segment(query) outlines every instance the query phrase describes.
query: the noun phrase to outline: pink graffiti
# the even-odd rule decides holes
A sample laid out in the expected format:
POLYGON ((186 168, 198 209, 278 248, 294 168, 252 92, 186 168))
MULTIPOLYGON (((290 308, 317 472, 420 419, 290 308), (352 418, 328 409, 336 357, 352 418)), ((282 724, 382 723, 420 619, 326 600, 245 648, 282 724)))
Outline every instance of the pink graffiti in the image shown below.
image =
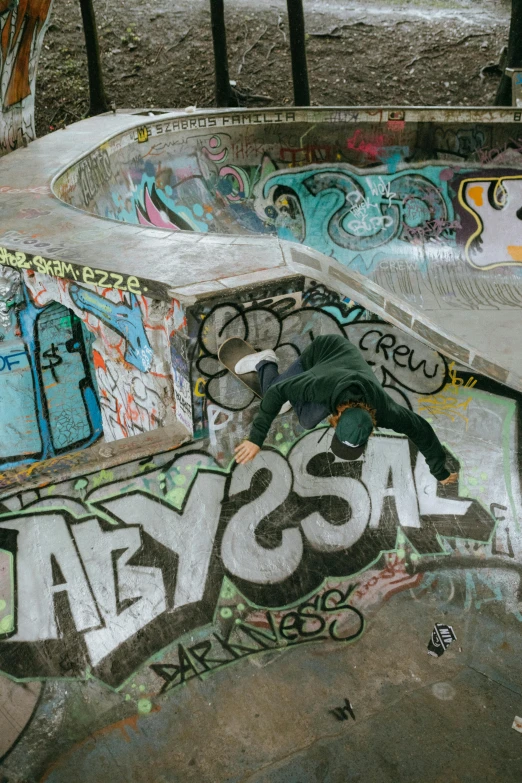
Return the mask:
POLYGON ((379 571, 372 570, 365 573, 357 588, 353 593, 352 604, 360 609, 369 607, 387 600, 396 593, 418 585, 423 578, 423 574, 410 575, 406 569, 405 562, 399 558, 396 553, 390 553, 385 556, 386 567, 379 571))
POLYGON ((172 230, 180 230, 179 227, 169 220, 167 219, 166 214, 159 210, 154 204, 149 193, 148 187, 146 185, 144 192, 144 211, 138 204, 137 211, 137 216, 140 224, 146 226, 164 228, 172 230))
MULTIPOLYGON (((323 587, 310 602, 310 607, 313 602, 317 610, 322 596, 331 592, 327 611, 330 621, 343 622, 347 605, 360 610, 367 610, 374 607, 378 607, 396 593, 418 586, 423 578, 423 574, 408 574, 405 563, 395 552, 384 554, 385 567, 380 570, 372 569, 357 578, 335 579, 331 578, 327 580, 323 587), (338 613, 336 609, 336 605, 342 593, 350 593, 348 604, 340 603, 338 613), (356 586, 356 590, 350 591, 352 586, 356 586)), ((266 610, 253 610, 244 617, 246 622, 261 629, 270 631, 271 627, 266 610)), ((272 610, 270 615, 279 625, 287 610, 272 610)), ((311 614, 311 619, 317 616, 311 614)))
POLYGON ((476 151, 480 164, 486 164, 490 163, 496 158, 504 153, 509 149, 513 149, 515 152, 522 153, 522 139, 520 138, 516 140, 512 138, 509 138, 502 147, 489 149, 487 148, 481 148, 476 151))
POLYGON ((236 181, 238 189, 237 194, 231 193, 227 194, 226 198, 230 201, 239 201, 244 197, 246 190, 246 184, 238 169, 236 167, 227 165, 222 167, 219 171, 220 178, 230 177, 236 181))
POLYGON ((377 159, 382 157, 385 147, 393 144, 394 140, 385 134, 375 135, 370 135, 367 140, 363 139, 363 131, 359 128, 355 132, 352 137, 348 138, 346 144, 347 148, 361 152, 371 159, 377 159))
POLYGON ((219 137, 214 136, 209 139, 208 146, 212 149, 210 150, 206 147, 203 148, 203 154, 211 160, 215 162, 222 162, 226 159, 228 152, 228 148, 226 147, 219 151, 222 143, 219 137))

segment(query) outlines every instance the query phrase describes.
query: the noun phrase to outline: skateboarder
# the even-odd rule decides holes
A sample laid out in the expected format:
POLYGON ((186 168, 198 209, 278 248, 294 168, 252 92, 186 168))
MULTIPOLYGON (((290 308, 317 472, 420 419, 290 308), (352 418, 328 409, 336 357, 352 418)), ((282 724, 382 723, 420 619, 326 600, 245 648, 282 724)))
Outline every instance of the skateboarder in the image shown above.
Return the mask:
POLYGON ((441 444, 429 423, 419 415, 397 404, 380 385, 358 349, 346 338, 340 335, 324 335, 316 338, 284 373, 278 374, 278 358, 271 349, 247 355, 235 365, 235 372, 239 375, 257 370, 263 395, 259 411, 253 422, 249 439, 235 448, 235 459, 240 465, 251 461, 259 451, 277 414, 293 407, 304 429, 312 429, 327 417, 335 431, 331 444, 332 453, 341 459, 354 460, 362 454, 375 426, 393 430, 406 435, 423 454, 431 472, 443 485, 456 482, 459 474, 450 472, 445 465, 446 456, 441 444))

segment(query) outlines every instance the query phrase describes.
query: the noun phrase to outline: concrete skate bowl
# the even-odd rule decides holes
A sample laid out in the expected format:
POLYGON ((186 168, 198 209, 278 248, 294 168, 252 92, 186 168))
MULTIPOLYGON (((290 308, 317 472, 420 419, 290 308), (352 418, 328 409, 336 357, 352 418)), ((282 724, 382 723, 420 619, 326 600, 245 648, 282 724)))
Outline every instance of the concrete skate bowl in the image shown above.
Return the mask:
POLYGON ((409 110, 309 110, 305 111, 271 111, 155 120, 132 132, 120 135, 89 154, 58 178, 53 187, 57 196, 78 208, 110 219, 177 231, 228 235, 265 234, 309 246, 371 279, 441 325, 511 369, 522 369, 516 334, 522 303, 522 159, 518 112, 409 110), (491 329, 496 329, 496 345, 490 343, 491 329))
MULTIPOLYGON (((292 126, 292 113, 182 114, 142 121, 129 114, 93 118, 15 153, 28 166, 9 169, 14 188, 42 188, 37 200, 17 191, 0 250, 0 261, 18 275, 19 309, 9 309, 12 332, 26 315, 60 305, 82 322, 92 390, 97 389, 104 443, 0 475, 0 692, 9 706, 0 715, 3 737, 1 771, 7 780, 55 783, 112 779, 152 783, 346 783, 350 780, 439 783, 442 776, 463 783, 494 780, 520 783, 520 735, 510 727, 520 711, 520 580, 522 556, 520 465, 522 381, 502 360, 495 361, 410 303, 322 252, 260 232, 287 229, 296 222, 305 195, 295 186, 271 195, 268 213, 254 210, 259 185, 253 180, 250 199, 233 200, 240 171, 217 173, 213 189, 190 166, 248 168, 241 154, 268 166, 264 147, 234 152, 236 162, 198 157, 200 132, 211 155, 220 155, 220 135, 236 125, 248 140, 255 124, 292 126), (233 447, 247 436, 259 402, 216 361, 218 344, 233 334, 277 352, 282 370, 321 334, 349 338, 364 354, 388 394, 430 420, 447 452, 448 466, 459 471, 459 484, 445 488, 436 483, 414 444, 396 433, 378 429, 360 461, 344 464, 329 454, 330 428, 303 431, 292 411, 276 418, 262 452, 247 467, 233 464, 233 447), (192 207, 176 203, 159 173, 133 196, 151 152, 171 149, 176 148, 176 177, 193 187, 192 207), (451 627, 457 637, 440 658, 427 655, 435 623, 451 627), (120 199, 135 223, 118 222, 107 210, 120 199), (64 165, 53 187, 74 209, 42 190, 64 165), (78 160, 79 145, 87 138, 94 151, 78 160), (31 202, 31 235, 22 233, 31 202), (219 223, 219 232, 202 232, 203 224, 219 223), (178 144, 187 148, 183 170, 178 144)), ((37 356, 45 388, 66 399, 66 382, 84 389, 83 379, 63 372, 68 348, 35 315, 37 356)), ((338 115, 324 110, 295 113, 300 136, 287 136, 305 150, 316 119, 326 127, 340 122, 339 138, 352 138, 353 111, 338 115)), ((475 270, 448 235, 439 247, 453 247, 453 262, 480 283, 499 269, 475 270)), ((364 189, 358 219, 372 209, 369 183, 347 162, 344 169, 364 189)), ((306 158, 287 161, 286 174, 326 171, 306 158)), ((380 215, 398 219, 409 203, 383 203, 380 215)), ((382 111, 381 133, 402 132, 393 117, 382 111)), ((329 212, 341 209, 336 187, 313 198, 330 198, 329 212)), ((422 243, 395 237, 417 261, 422 243)), ((518 268, 506 266, 502 290, 511 290, 518 268)), ((514 115, 498 112, 506 126, 514 115)), ((0 188, 0 205, 11 204, 0 188)))

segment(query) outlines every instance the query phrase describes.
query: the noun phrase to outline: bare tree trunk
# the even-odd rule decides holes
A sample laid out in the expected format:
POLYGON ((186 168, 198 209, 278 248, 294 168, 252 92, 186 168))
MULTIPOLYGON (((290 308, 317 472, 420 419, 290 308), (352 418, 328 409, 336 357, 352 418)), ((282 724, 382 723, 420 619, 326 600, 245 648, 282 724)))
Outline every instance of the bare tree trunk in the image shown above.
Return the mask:
MULTIPOLYGON (((522 0, 512 0, 512 9, 507 52, 505 67, 514 68, 518 68, 522 67, 522 0)), ((495 105, 502 106, 511 106, 512 102, 512 93, 511 78, 503 74, 498 88, 495 100, 495 105)))
POLYGON ((227 48, 224 9, 224 0, 210 0, 211 14, 211 22, 214 54, 215 70, 215 89, 216 105, 219 107, 234 107, 238 106, 238 102, 230 83, 227 48))
POLYGON ((86 47, 88 66, 90 101, 89 115, 92 116, 108 111, 109 108, 104 88, 98 37, 94 9, 92 0, 80 0, 80 3, 86 47))
POLYGON ((287 0, 292 70, 294 94, 294 104, 297 106, 310 106, 310 93, 306 53, 306 41, 304 13, 302 0, 287 0))

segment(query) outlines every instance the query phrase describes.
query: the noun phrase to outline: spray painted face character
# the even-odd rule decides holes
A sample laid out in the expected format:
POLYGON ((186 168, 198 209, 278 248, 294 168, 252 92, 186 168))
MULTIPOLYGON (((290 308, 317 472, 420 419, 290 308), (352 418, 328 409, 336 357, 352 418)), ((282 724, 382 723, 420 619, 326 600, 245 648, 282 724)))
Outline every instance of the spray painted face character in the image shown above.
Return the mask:
POLYGON ((278 235, 281 239, 287 239, 291 241, 303 242, 305 237, 305 221, 299 199, 295 191, 287 187, 279 186, 274 189, 272 196, 273 204, 265 207, 265 214, 276 227, 278 235))

